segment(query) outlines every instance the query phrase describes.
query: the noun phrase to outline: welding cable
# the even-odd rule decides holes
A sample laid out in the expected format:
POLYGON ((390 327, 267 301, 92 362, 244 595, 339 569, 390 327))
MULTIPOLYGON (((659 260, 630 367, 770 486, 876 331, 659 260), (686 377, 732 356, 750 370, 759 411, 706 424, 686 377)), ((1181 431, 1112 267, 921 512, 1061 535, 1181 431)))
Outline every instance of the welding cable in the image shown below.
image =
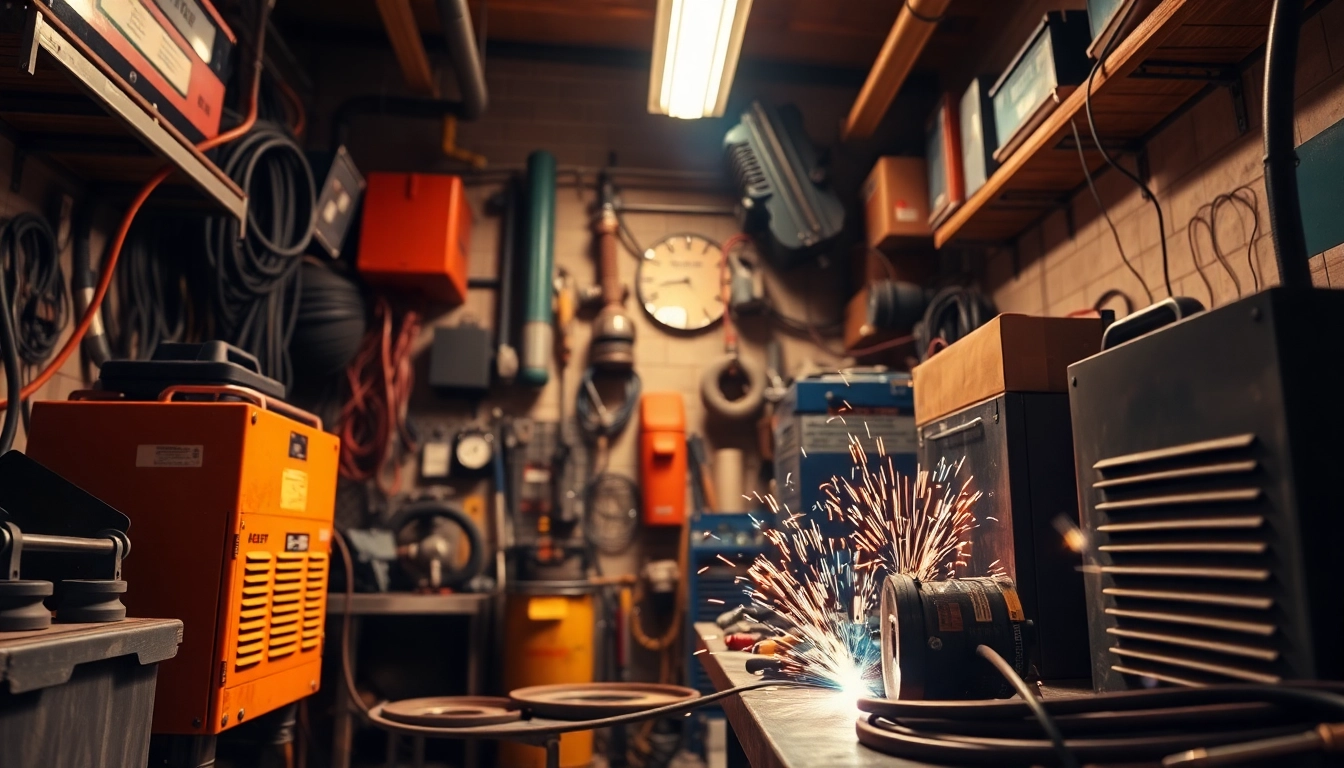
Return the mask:
MULTIPOLYGON (((84 315, 92 299, 98 280, 98 272, 92 267, 91 254, 91 238, 93 226, 93 205, 91 201, 78 205, 73 225, 75 232, 72 253, 71 291, 77 316, 84 315)), ((113 356, 100 311, 94 317, 92 325, 82 341, 82 349, 86 358, 97 369, 113 356)))
POLYGON ((1060 765, 1064 768, 1078 768, 1078 762, 1066 745, 1058 726, 1036 696, 1034 692, 1010 664, 996 651, 990 646, 982 644, 976 648, 977 655, 986 660, 997 670, 1014 689, 1028 707, 1051 742, 1058 757, 1060 765))
POLYGON ((1108 226, 1122 261, 1126 267, 1139 283, 1145 294, 1149 304, 1153 304, 1153 295, 1143 276, 1132 263, 1126 253, 1117 228, 1112 219, 1107 208, 1102 201, 1094 182, 1092 174, 1087 164, 1081 143, 1081 139, 1075 120, 1069 120, 1080 164, 1093 200, 1108 226))
MULTIPOLYGON (((1095 75, 1101 69, 1120 35, 1112 35, 1098 57, 1088 76, 1084 96, 1085 114, 1094 145, 1107 164, 1134 183, 1152 205, 1156 213, 1162 258, 1163 278, 1169 297, 1174 295, 1170 275, 1164 216, 1159 201, 1147 184, 1138 176, 1116 162, 1102 144, 1094 118, 1091 99, 1095 75)), ((1139 3, 1131 3, 1117 27, 1122 29, 1138 7, 1139 3)))
POLYGON ((116 274, 117 288, 117 310, 113 327, 119 356, 128 359, 147 359, 161 342, 183 341, 187 336, 188 320, 193 303, 187 291, 188 271, 170 243, 172 237, 177 234, 171 220, 156 217, 140 220, 128 239, 116 274))
POLYGON ((642 389, 642 380, 633 370, 628 372, 624 387, 624 396, 620 405, 613 411, 607 409, 597 389, 594 367, 589 366, 584 372, 576 399, 576 415, 581 431, 592 442, 603 438, 613 439, 622 433, 628 424, 638 403, 642 389))
MULTIPOLYGON (((1072 758, 1083 762, 1151 762, 1166 759, 1167 765, 1198 765, 1185 751, 1218 748, 1218 754, 1230 764, 1228 753, 1251 755, 1271 747, 1262 742, 1298 735, 1294 744, 1298 751, 1309 742, 1321 748, 1339 749, 1322 736, 1314 741, 1300 738, 1307 727, 1344 720, 1344 696, 1323 684, 1293 683, 1280 685, 1235 685, 1129 691, 1046 699, 1037 702, 1054 721, 1072 758)), ((871 748, 908 759, 967 765, 1035 764, 1058 765, 1061 756, 1053 742, 1039 739, 1041 723, 1034 719, 1030 702, 1014 700, 986 701, 925 701, 861 699, 858 707, 867 714, 855 725, 860 741, 871 748)))
POLYGON ((3 348, 3 365, 8 394, 4 411, 3 427, 0 427, 0 456, 6 453, 13 447, 22 407, 21 384, 21 368, 13 326, 12 314, 4 279, 0 281, 0 344, 3 348))
POLYGON ((68 320, 70 303, 60 262, 56 236, 47 220, 41 215, 26 212, 18 214, 9 221, 0 235, 0 268, 3 272, 20 356, 26 365, 40 365, 50 357, 68 320))
POLYGON ((913 328, 917 351, 922 354, 921 361, 927 359, 939 349, 951 344, 982 325, 994 316, 993 303, 979 291, 970 287, 953 286, 940 290, 930 302, 923 317, 913 328))
POLYGON ((312 238, 316 217, 317 184, 304 152, 286 132, 275 124, 258 122, 252 131, 223 150, 220 160, 221 169, 248 193, 249 203, 245 230, 233 217, 219 216, 207 218, 204 230, 204 252, 214 280, 213 304, 221 337, 257 357, 264 373, 288 385, 293 381, 288 347, 298 315, 302 255, 312 238))
POLYGON ((354 579, 353 562, 347 542, 338 528, 332 527, 333 541, 340 553, 345 574, 344 587, 344 602, 342 615, 340 649, 342 676, 349 701, 354 704, 367 716, 370 710, 360 696, 356 686, 351 663, 351 619, 353 612, 354 579))
POLYGON ((339 428, 341 442, 340 475, 358 481, 374 480, 386 495, 393 496, 400 488, 401 470, 397 445, 411 451, 416 443, 405 420, 414 383, 412 347, 421 327, 419 316, 412 312, 405 313, 395 334, 392 310, 385 300, 380 299, 375 306, 374 321, 357 354, 346 369, 347 397, 342 407, 339 428), (392 464, 392 477, 390 483, 384 475, 388 464, 392 464))
MULTIPOLYGON (((143 185, 129 204, 101 266, 101 274, 95 291, 81 319, 56 355, 20 392, 19 399, 30 397, 49 381, 81 345, 83 339, 98 316, 104 299, 110 287, 114 271, 131 226, 140 210, 153 191, 177 169, 170 165, 159 170, 143 185)), ((224 145, 245 134, 255 124, 264 50, 265 32, 274 0, 261 0, 257 35, 251 72, 252 82, 248 94, 248 108, 242 121, 234 127, 198 144, 197 149, 202 152, 224 145)), ((0 403, 0 409, 16 398, 10 397, 0 403)))

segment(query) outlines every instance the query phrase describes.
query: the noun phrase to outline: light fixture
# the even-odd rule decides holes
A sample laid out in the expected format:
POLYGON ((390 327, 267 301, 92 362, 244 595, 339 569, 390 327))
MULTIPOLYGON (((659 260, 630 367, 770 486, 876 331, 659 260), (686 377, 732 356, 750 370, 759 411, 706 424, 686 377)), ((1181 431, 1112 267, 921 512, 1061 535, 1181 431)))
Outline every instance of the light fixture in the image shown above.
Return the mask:
POLYGON ((721 116, 724 112, 739 55, 752 0, 658 0, 649 97, 649 112, 687 119, 721 116))

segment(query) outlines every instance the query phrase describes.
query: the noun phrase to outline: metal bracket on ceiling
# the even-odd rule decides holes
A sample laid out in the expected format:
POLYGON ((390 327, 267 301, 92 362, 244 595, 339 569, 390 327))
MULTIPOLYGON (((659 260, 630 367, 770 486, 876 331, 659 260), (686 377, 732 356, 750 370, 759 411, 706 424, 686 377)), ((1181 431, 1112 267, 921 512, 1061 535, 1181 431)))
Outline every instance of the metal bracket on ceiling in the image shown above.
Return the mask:
POLYGON ((24 21, 20 44, 18 65, 20 70, 30 75, 35 75, 37 58, 39 49, 39 35, 43 22, 42 14, 34 7, 29 7, 24 21))
POLYGON ((1214 85, 1226 87, 1231 97, 1239 135, 1244 135, 1249 129, 1249 119, 1240 70, 1235 66, 1220 64, 1152 60, 1140 64, 1128 77, 1142 79, 1160 79, 1204 82, 1214 85))

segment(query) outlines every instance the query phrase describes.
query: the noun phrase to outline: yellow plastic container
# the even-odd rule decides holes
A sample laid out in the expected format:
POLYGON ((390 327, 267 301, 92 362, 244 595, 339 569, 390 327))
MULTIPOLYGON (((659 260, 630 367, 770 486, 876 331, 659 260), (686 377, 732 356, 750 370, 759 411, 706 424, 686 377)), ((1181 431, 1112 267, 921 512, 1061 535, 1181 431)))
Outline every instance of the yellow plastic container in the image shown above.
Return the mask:
MULTIPOLYGON (((506 616, 504 680, 507 690, 539 685, 592 682, 594 675, 594 638, 595 624, 593 588, 585 582, 552 581, 548 582, 521 582, 514 584, 507 600, 506 616)), ((593 757, 593 732, 564 733, 560 742, 560 768, 581 768, 590 764, 593 757)), ((511 742, 500 742, 499 758, 500 768, 545 768, 545 749, 511 742)))

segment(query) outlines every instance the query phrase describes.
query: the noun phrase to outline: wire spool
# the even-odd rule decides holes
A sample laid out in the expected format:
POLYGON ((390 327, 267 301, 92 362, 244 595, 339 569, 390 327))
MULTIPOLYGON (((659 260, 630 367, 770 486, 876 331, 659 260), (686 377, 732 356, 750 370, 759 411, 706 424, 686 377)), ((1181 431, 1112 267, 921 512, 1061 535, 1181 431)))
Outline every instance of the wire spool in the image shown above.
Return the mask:
POLYGON ((506 697, 450 696, 446 697, 430 697, 390 702, 383 705, 380 716, 394 722, 410 725, 441 728, 463 728, 503 724, 520 720, 523 713, 506 697))
POLYGON ((529 712, 532 716, 564 720, 580 720, 630 714, 644 710, 690 701, 699 697, 700 693, 695 689, 675 685, 633 682, 606 682, 534 686, 510 691, 509 698, 514 704, 529 712))
POLYGON ((763 407, 765 390, 767 382, 764 370, 757 366, 744 365, 736 354, 727 354, 708 365, 701 377, 701 394, 703 403, 710 413, 724 419, 739 420, 753 417, 763 407), (736 378, 742 382, 742 394, 732 399, 724 390, 725 379, 736 378))
POLYGON ((612 556, 622 554, 633 544, 640 516, 639 487, 627 477, 611 473, 602 473, 589 482, 585 490, 585 502, 586 516, 584 523, 585 534, 588 540, 600 553, 612 556))
POLYGON ((976 289, 955 286, 941 290, 930 300, 923 317, 915 326, 914 334, 920 359, 925 361, 935 345, 949 346, 993 318, 996 310, 991 301, 976 289))
POLYGON ((482 533, 474 521, 457 507, 436 500, 427 500, 408 504, 400 508, 387 527, 397 536, 405 529, 414 525, 420 529, 415 541, 398 545, 398 553, 401 564, 411 577, 431 588, 463 586, 477 576, 483 567, 485 555, 482 533), (467 541, 469 556, 465 566, 455 567, 459 546, 437 528, 440 520, 446 521, 459 528, 467 541))
POLYGON ((876 329, 885 330, 899 330, 910 329, 922 318, 932 294, 916 284, 892 280, 878 280, 868 284, 868 295, 866 323, 876 329))
POLYGON ((358 352, 367 328, 367 309, 363 295, 357 283, 323 263, 305 260, 302 266, 301 286, 297 316, 289 348, 295 379, 304 382, 322 382, 343 372, 358 352))
POLYGON ((1011 697, 1013 689, 993 667, 977 657, 977 647, 984 643, 1004 657, 1021 677, 1027 674, 1029 662, 1028 640, 1031 624, 1025 620, 1013 581, 1000 577, 969 578, 937 582, 922 582, 902 574, 890 574, 883 584, 880 609, 881 663, 885 694, 889 699, 982 699, 1011 697))
POLYGON ((19 356, 27 365, 40 365, 52 355, 70 314, 70 300, 68 296, 55 233, 45 218, 34 213, 20 213, 8 222, 0 233, 0 264, 13 318, 19 356))
POLYGON ((127 583, 123 580, 81 579, 62 580, 56 619, 63 623, 96 623, 120 621, 125 619, 127 609, 120 599, 127 589, 127 583))

